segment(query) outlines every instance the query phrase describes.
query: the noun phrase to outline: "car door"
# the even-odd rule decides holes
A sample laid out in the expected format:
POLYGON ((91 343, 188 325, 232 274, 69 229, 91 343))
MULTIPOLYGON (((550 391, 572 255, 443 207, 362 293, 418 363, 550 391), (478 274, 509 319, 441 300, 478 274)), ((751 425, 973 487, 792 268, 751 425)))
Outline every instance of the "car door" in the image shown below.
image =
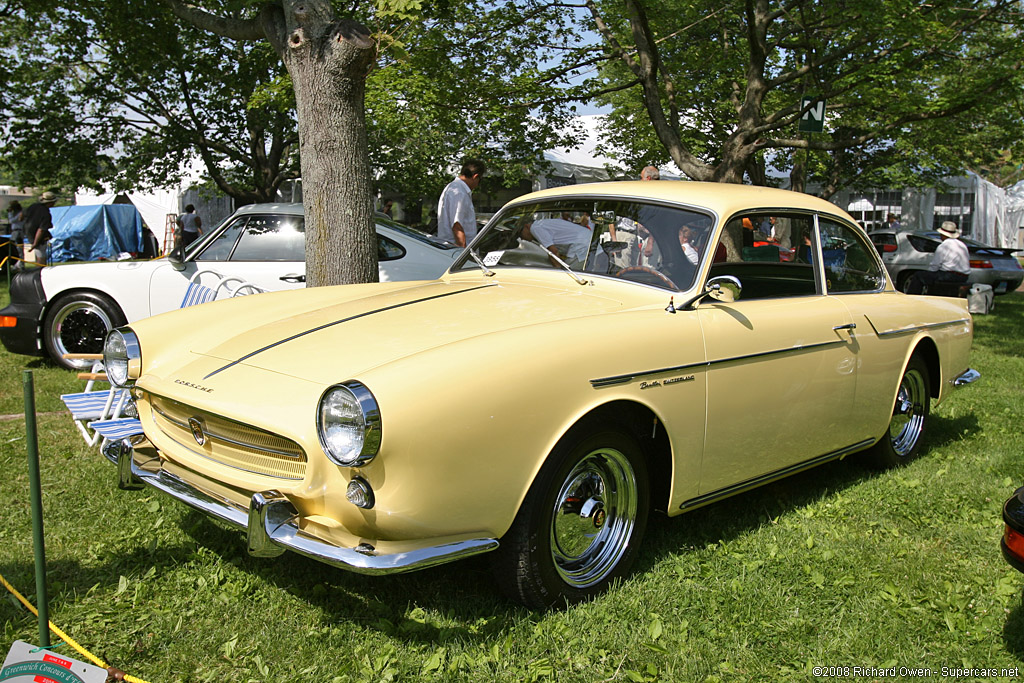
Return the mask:
MULTIPOLYGON (((701 495, 765 477, 849 445, 850 431, 845 424, 852 406, 856 383, 857 347, 851 335, 852 318, 841 302, 822 293, 821 260, 826 257, 817 241, 813 216, 778 214, 777 222, 787 224, 800 243, 814 241, 792 262, 784 262, 760 248, 728 249, 728 259, 711 265, 709 279, 727 274, 737 278, 743 287, 740 297, 730 304, 706 299, 698 309, 707 355, 707 432, 701 474, 701 495)), ((728 224, 722 235, 730 233, 728 224)))
MULTIPOLYGON (((304 231, 303 216, 294 214, 277 213, 241 215, 229 221, 213 236, 204 241, 196 251, 189 254, 181 269, 176 269, 169 262, 154 273, 150 289, 151 315, 179 308, 190 279, 198 271, 209 271, 223 277, 236 277, 269 291, 273 291, 303 287, 305 282, 304 231)), ((203 284, 217 283, 212 277, 203 284)))
POLYGON ((842 251, 842 257, 825 264, 825 287, 829 297, 841 302, 847 308, 856 327, 851 332, 857 342, 859 367, 853 408, 846 426, 851 432, 850 440, 859 440, 877 437, 880 424, 886 424, 893 405, 888 401, 894 390, 894 381, 899 378, 906 355, 906 345, 911 337, 904 335, 879 335, 876 328, 885 329, 886 321, 895 318, 904 320, 913 319, 914 299, 890 290, 886 292, 885 274, 875 252, 856 228, 836 218, 820 217, 819 228, 823 241, 842 251))

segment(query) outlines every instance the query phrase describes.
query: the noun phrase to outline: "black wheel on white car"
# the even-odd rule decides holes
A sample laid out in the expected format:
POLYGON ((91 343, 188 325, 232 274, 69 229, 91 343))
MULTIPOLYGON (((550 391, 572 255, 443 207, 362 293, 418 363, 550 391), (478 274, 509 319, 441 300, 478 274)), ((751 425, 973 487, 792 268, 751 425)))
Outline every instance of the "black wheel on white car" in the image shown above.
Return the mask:
POLYGON ((900 292, 909 293, 908 290, 911 279, 912 279, 917 271, 905 271, 900 274, 896 287, 900 292))
POLYGON ((930 410, 930 380, 928 370, 923 360, 918 356, 913 356, 909 362, 901 380, 890 421, 887 431, 869 452, 869 457, 878 466, 887 468, 903 465, 917 457, 925 432, 930 410))
POLYGON ((105 296, 90 292, 75 292, 59 296, 48 309, 43 321, 43 340, 45 349, 54 361, 66 368, 77 370, 88 369, 94 361, 88 360, 70 360, 62 358, 64 353, 102 353, 104 339, 111 329, 126 324, 125 317, 117 305, 105 296))
POLYGON ((634 560, 646 526, 649 504, 649 486, 646 462, 638 443, 624 431, 604 428, 599 431, 577 430, 563 439, 544 465, 530 489, 509 531, 492 557, 495 576, 501 589, 514 599, 532 608, 543 609, 577 603, 600 593, 614 580, 627 574, 634 560))

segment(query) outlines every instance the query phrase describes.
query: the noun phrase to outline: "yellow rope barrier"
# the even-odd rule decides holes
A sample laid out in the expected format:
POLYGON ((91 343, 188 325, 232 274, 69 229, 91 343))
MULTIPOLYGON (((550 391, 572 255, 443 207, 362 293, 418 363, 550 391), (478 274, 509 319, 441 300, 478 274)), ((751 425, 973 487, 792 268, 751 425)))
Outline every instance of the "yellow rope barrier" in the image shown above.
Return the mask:
MULTIPOLYGON (((99 667, 111 671, 113 668, 86 650, 66 634, 50 621, 48 624, 51 631, 75 650, 99 667)), ((9 591, 30 611, 38 617, 38 610, 30 603, 0 574, 0 582, 9 591)), ((144 680, 130 675, 124 675, 122 679, 134 683, 148 683, 144 680)))

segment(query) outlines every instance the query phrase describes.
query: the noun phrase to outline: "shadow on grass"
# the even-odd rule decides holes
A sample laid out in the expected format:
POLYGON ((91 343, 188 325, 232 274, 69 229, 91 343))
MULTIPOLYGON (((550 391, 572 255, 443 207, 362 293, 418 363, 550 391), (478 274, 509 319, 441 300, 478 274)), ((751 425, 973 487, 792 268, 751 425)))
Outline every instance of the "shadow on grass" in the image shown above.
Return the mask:
MULTIPOLYGON (((531 612, 505 599, 494 584, 486 555, 411 573, 387 576, 368 576, 351 573, 287 552, 276 558, 252 558, 246 553, 244 534, 192 510, 186 510, 177 523, 193 541, 231 563, 319 609, 325 623, 355 623, 410 642, 435 643, 457 638, 481 642, 507 629, 510 624, 531 612), (457 625, 442 629, 409 616, 414 606, 439 613, 457 625)), ((634 570, 639 573, 648 571, 669 555, 730 539, 755 530, 769 520, 837 493, 879 474, 856 454, 843 461, 830 463, 685 514, 680 520, 653 514, 634 570)), ((102 577, 117 576, 122 567, 176 565, 192 551, 162 548, 155 557, 142 549, 94 572, 79 588, 86 589, 102 577)), ((927 446, 929 450, 939 448, 981 428, 971 415, 954 418, 932 417, 927 446)))
MULTIPOLYGON (((367 576, 351 573, 287 552, 276 558, 253 558, 246 553, 244 533, 182 506, 175 522, 192 541, 228 562, 318 609, 325 624, 355 624, 410 643, 433 644, 451 641, 488 642, 531 614, 527 609, 506 600, 493 582, 487 555, 416 572, 389 576, 367 576), (417 618, 416 608, 438 613, 450 626, 440 627, 417 618)), ((667 557, 750 533, 774 518, 836 494, 880 474, 855 454, 843 461, 830 463, 671 519, 659 514, 653 514, 633 572, 646 573, 667 557)), ((75 600, 98 584, 109 586, 142 567, 171 570, 193 556, 196 549, 189 543, 150 549, 139 545, 98 565, 85 566, 73 561, 50 562, 48 570, 52 606, 75 600)), ((981 428, 971 415, 954 418, 932 417, 927 445, 929 451, 937 449, 981 428)), ((1024 608, 1019 608, 1008 618, 1005 635, 1009 648, 1019 656, 1024 655, 1024 608)), ((0 564, 0 570, 14 585, 34 589, 34 570, 30 562, 0 564)), ((13 603, 0 601, 0 622, 30 624, 33 617, 23 609, 15 616, 13 603)))
POLYGON ((1010 612, 1004 624, 1003 633, 1003 641, 1008 651, 1020 660, 1024 662, 1024 594, 1021 594, 1021 600, 1010 612))
MULTIPOLYGON (((469 642, 486 642, 509 631, 515 623, 531 618, 530 611, 506 600, 494 584, 486 555, 416 572, 390 576, 367 576, 351 573, 287 552, 276 558, 253 558, 246 553, 244 533, 177 503, 174 522, 192 542, 272 586, 289 593, 319 611, 324 624, 356 624, 406 642, 432 644, 457 639, 469 642), (440 627, 417 618, 414 607, 440 614, 448 626, 440 627)), ((643 575, 668 557, 753 532, 770 520, 855 486, 880 474, 863 463, 857 453, 842 461, 830 463, 671 519, 659 514, 652 515, 634 571, 643 575)), ((141 566, 170 571, 195 555, 195 546, 187 542, 150 548, 136 545, 129 552, 115 554, 98 564, 84 565, 74 561, 49 562, 51 606, 74 602, 98 584, 111 592, 122 574, 132 576, 141 566)), ((924 456, 981 429, 973 414, 951 418, 935 415, 930 420, 924 456)), ((34 591, 34 569, 30 561, 0 564, 0 573, 22 590, 34 591)), ((1007 619, 1007 643, 1017 655, 1024 653, 1024 609, 1018 609, 1007 619)), ((0 623, 31 624, 34 617, 10 601, 0 600, 0 623)))

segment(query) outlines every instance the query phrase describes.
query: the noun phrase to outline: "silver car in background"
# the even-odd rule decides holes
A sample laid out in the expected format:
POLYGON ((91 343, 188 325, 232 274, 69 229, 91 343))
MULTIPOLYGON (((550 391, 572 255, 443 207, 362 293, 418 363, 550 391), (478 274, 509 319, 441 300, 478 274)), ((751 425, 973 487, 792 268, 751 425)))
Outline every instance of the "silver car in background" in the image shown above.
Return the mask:
MULTIPOLYGON (((928 270, 936 249, 941 240, 939 233, 931 231, 913 232, 885 230, 870 231, 869 236, 879 253, 885 266, 897 289, 905 291, 911 275, 916 272, 928 270)), ((1003 294, 1016 290, 1024 280, 1024 271, 1015 254, 1020 250, 992 247, 965 237, 960 237, 969 249, 971 272, 968 277, 968 283, 990 284, 995 294, 1003 294)))

